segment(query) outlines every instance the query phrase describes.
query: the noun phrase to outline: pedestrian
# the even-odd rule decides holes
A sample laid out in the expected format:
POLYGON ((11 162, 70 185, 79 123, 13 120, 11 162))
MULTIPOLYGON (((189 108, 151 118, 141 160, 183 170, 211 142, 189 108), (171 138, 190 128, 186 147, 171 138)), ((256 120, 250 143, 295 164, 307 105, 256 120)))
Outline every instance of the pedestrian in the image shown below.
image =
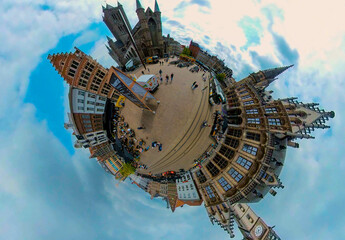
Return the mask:
POLYGON ((144 75, 144 71, 142 71, 143 76, 144 75))
POLYGON ((153 141, 152 144, 152 148, 156 147, 157 145, 157 141, 153 141))
POLYGON ((196 80, 195 83, 194 81, 191 87, 193 90, 193 88, 196 84, 196 80))
POLYGON ((159 152, 162 151, 162 146, 161 142, 158 146, 158 150, 159 152))
POLYGON ((160 82, 162 85, 163 80, 162 75, 160 78, 160 82))
POLYGON ((137 128, 138 130, 145 129, 145 127, 143 126, 141 126, 137 128))
POLYGON ((150 70, 151 69, 147 68, 148 72, 150 72, 150 70))
POLYGON ((193 90, 197 88, 198 87, 198 83, 197 85, 196 83, 192 89, 193 90))
POLYGON ((202 89, 203 92, 206 88, 207 89, 208 86, 206 86, 202 89))
POLYGON ((172 72, 170 78, 172 83, 174 75, 172 72))
POLYGON ((160 68, 159 73, 161 77, 162 75, 162 70, 160 68))
POLYGON ((166 75, 166 82, 167 84, 169 80, 169 76, 167 75, 166 75))

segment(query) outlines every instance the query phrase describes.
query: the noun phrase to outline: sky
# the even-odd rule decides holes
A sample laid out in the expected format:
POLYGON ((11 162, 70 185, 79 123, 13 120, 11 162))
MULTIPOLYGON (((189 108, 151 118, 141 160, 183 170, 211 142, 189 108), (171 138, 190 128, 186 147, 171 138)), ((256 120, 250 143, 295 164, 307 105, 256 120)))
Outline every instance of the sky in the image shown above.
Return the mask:
MULTIPOLYGON (((105 1, 89 0, 3 0, 0 4, 0 83, 0 154, 1 158, 0 177, 0 240, 27 239, 229 239, 228 235, 217 226, 212 226, 203 207, 188 207, 178 208, 173 215, 160 198, 152 200, 143 191, 128 181, 117 186, 115 180, 104 172, 94 159, 90 159, 87 150, 73 149, 73 137, 63 126, 69 111, 67 99, 67 86, 47 60, 47 54, 72 51, 75 46, 91 55, 107 67, 114 64, 113 60, 108 56, 104 44, 111 34, 102 21, 102 5, 105 1)), ((328 111, 334 110, 337 116, 328 123, 332 129, 314 131, 315 139, 301 140, 299 149, 289 149, 283 170, 280 178, 285 186, 275 197, 267 195, 262 201, 250 206, 284 239, 345 239, 345 218, 344 213, 345 191, 343 186, 345 167, 344 157, 345 149, 344 133, 345 128, 341 121, 344 117, 345 49, 344 1, 276 0, 211 0, 159 0, 163 24, 163 34, 168 34, 187 46, 192 39, 220 58, 233 70, 235 79, 239 80, 251 73, 261 69, 296 64, 284 73, 270 87, 275 98, 298 96, 300 102, 319 102, 321 107, 328 111)), ((132 27, 136 24, 135 0, 121 0, 132 27)), ((142 6, 154 8, 154 0, 141 0, 142 6)), ((243 239, 237 230, 235 239, 243 239)), ((116 1, 106 1, 116 6, 116 1)))

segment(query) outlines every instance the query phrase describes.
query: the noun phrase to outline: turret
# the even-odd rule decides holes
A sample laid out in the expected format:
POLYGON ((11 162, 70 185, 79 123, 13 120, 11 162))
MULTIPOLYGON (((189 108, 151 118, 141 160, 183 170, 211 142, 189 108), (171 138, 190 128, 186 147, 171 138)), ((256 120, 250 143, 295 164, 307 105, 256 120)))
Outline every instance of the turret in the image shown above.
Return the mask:
POLYGON ((273 79, 275 78, 283 72, 289 68, 293 66, 294 65, 290 65, 288 66, 287 66, 276 68, 264 70, 262 72, 264 75, 266 79, 273 79))

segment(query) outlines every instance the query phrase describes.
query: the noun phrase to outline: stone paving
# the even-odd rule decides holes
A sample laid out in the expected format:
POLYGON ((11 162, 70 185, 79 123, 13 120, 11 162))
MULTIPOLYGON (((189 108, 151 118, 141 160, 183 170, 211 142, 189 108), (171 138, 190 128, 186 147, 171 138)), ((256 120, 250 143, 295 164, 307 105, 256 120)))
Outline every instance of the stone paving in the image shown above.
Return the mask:
MULTIPOLYGON (((197 159, 214 141, 209 135, 211 128, 209 127, 201 128, 202 122, 206 119, 212 126, 212 114, 221 107, 217 106, 211 106, 208 102, 209 95, 208 80, 205 83, 202 79, 203 72, 195 73, 190 72, 188 68, 179 68, 174 65, 169 65, 166 61, 162 67, 160 64, 151 64, 146 67, 151 71, 145 70, 145 74, 154 74, 159 78, 159 70, 162 70, 163 83, 160 85, 158 90, 153 94, 160 103, 156 109, 156 115, 150 112, 139 108, 128 100, 125 101, 125 106, 121 111, 121 115, 125 116, 125 120, 136 133, 136 139, 144 139, 146 143, 145 147, 150 146, 150 150, 146 152, 141 153, 140 163, 148 165, 148 170, 142 169, 138 170, 141 174, 150 172, 153 174, 161 173, 167 171, 177 171, 182 168, 186 170, 194 166, 194 159, 197 159), (154 140, 162 143, 162 151, 158 152, 158 147, 152 149, 151 144, 154 140), (196 80, 199 87, 194 90, 191 89, 191 85, 196 80), (166 74, 169 74, 169 81, 167 84, 165 78, 166 74), (174 72, 174 78, 171 83, 170 76, 174 72), (136 129, 141 126, 146 129, 136 129), (207 86, 204 92, 202 89, 207 86)), ((142 67, 131 73, 140 77, 144 68, 142 67)), ((207 77, 210 74, 206 73, 207 77)))

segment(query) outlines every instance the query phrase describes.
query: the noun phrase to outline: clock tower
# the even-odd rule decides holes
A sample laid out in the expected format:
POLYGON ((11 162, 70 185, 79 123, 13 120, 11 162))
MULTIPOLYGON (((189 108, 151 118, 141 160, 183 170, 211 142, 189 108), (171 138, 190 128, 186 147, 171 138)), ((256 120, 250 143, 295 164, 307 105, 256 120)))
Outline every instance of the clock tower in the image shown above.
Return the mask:
POLYGON ((280 240, 280 238, 275 232, 272 227, 270 227, 259 217, 255 213, 247 204, 241 203, 237 203, 232 205, 232 210, 234 214, 236 221, 241 232, 246 240, 280 240))

